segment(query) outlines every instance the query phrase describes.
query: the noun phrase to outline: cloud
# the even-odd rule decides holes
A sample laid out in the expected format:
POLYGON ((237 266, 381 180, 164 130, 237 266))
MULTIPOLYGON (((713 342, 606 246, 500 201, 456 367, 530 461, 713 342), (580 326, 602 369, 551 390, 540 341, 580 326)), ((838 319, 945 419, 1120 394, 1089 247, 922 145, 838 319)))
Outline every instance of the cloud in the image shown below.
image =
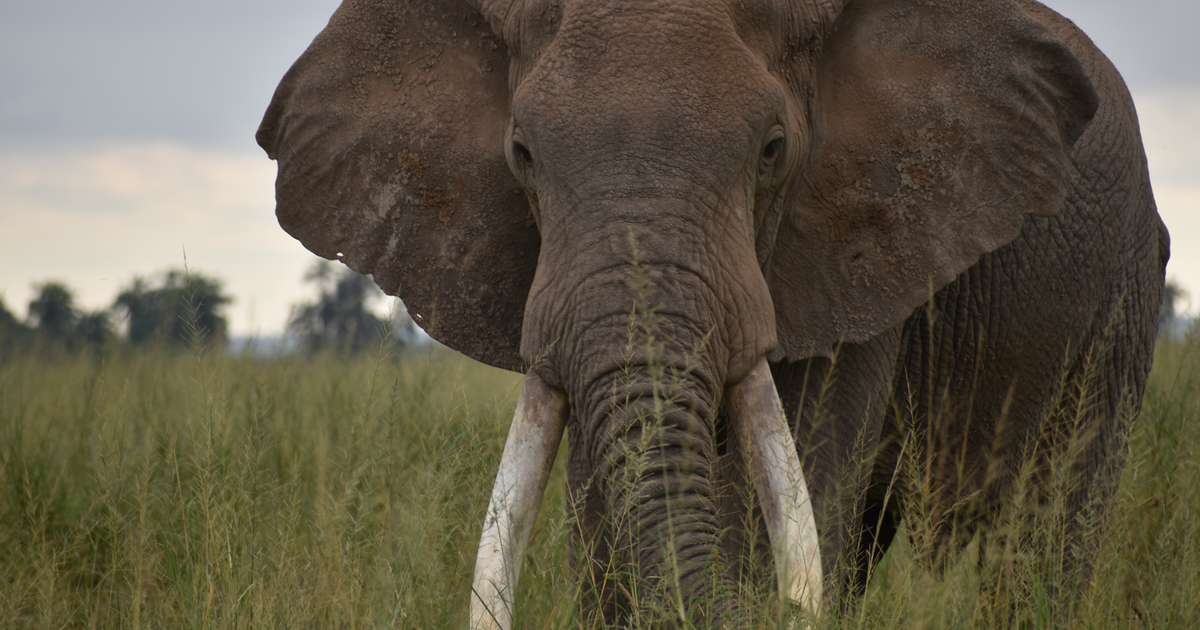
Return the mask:
POLYGON ((1187 185, 1195 183, 1200 169, 1200 86, 1192 88, 1174 88, 1142 91, 1134 94, 1141 129, 1151 171, 1156 184, 1187 185))
MULTIPOLYGON (((1139 92, 1134 95, 1155 197, 1159 212, 1172 235, 1172 252, 1167 273, 1200 297, 1200 250, 1191 245, 1200 233, 1200 110, 1200 88, 1169 88, 1139 92)), ((1200 313, 1200 303, 1193 299, 1191 314, 1200 313)))
POLYGON ((168 214, 196 225, 211 222, 214 216, 203 212, 192 216, 179 216, 172 208, 197 205, 225 209, 241 206, 272 207, 271 184, 274 176, 274 164, 262 156, 234 155, 200 151, 179 145, 161 143, 110 148, 91 152, 38 153, 0 156, 0 180, 10 192, 16 192, 48 212, 95 212, 98 208, 105 213, 120 216, 168 214))
POLYGON ((106 307, 134 273, 144 275, 184 264, 184 251, 190 268, 222 279, 237 301, 229 311, 232 329, 237 335, 260 330, 265 334, 281 331, 290 305, 305 296, 299 279, 314 257, 279 228, 273 216, 274 164, 262 156, 204 151, 171 144, 116 146, 93 151, 0 153, 0 289, 10 310, 23 315, 31 281, 59 278, 78 290, 81 303, 90 308, 106 307))
POLYGON ((1045 0, 1044 3, 1068 18, 1081 28, 1110 59, 1135 90, 1168 88, 1181 85, 1200 87, 1200 43, 1195 36, 1195 26, 1200 20, 1200 3, 1193 0, 1141 0, 1135 4, 1116 0, 1045 0))
POLYGON ((0 137, 1 143, 45 146, 47 142, 78 146, 80 142, 149 142, 167 139, 197 146, 252 150, 254 131, 278 81, 336 10, 339 0, 210 0, 184 3, 153 0, 40 0, 4 4, 0 24, 0 137))

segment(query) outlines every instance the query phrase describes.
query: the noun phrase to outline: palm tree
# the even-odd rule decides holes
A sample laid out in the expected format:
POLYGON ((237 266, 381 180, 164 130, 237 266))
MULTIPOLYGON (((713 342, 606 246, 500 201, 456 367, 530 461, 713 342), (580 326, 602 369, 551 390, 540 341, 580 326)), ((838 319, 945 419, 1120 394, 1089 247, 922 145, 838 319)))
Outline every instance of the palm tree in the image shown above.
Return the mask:
POLYGON ((221 310, 233 300, 223 292, 222 283, 218 280, 185 270, 171 269, 162 274, 160 280, 154 283, 142 277, 136 277, 131 285, 117 296, 112 309, 123 311, 128 320, 129 341, 138 345, 156 342, 176 344, 195 342, 213 345, 223 345, 227 337, 227 320, 221 310))
POLYGON ((82 346, 96 348, 104 348, 117 337, 112 320, 108 311, 104 310, 89 311, 80 314, 73 333, 73 339, 82 346))
POLYGON ((71 338, 80 314, 74 303, 74 294, 64 283, 56 281, 47 281, 33 286, 38 296, 28 304, 29 318, 39 332, 51 339, 66 342, 71 338))
POLYGON ((315 262, 304 277, 306 283, 316 285, 319 297, 313 302, 305 302, 293 306, 287 329, 291 333, 297 335, 304 349, 311 353, 327 350, 356 353, 386 340, 396 343, 404 342, 390 328, 388 322, 372 313, 367 303, 384 295, 370 277, 344 267, 339 273, 330 262, 322 259, 315 262))

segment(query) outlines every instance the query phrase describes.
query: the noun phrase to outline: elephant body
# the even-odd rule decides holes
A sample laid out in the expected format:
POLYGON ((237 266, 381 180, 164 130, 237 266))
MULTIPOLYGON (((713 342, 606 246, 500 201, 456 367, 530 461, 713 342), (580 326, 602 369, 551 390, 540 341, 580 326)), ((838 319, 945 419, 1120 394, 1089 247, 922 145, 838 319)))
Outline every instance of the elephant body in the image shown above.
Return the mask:
MULTIPOLYGON (((804 475, 820 535, 820 568, 830 593, 854 593, 903 518, 931 518, 939 555, 974 532, 994 529, 1021 476, 1073 448, 1068 519, 1104 521, 1150 368, 1169 240, 1154 205, 1132 100, 1112 65, 1072 23, 1033 1, 869 0, 795 2, 498 0, 460 3, 348 0, 283 80, 259 130, 258 141, 279 164, 277 211, 281 225, 317 254, 343 260, 404 300, 415 320, 434 337, 484 362, 530 373, 528 403, 513 424, 568 434, 568 489, 577 519, 571 552, 589 609, 612 621, 630 613, 629 587, 643 586, 648 599, 693 620, 737 616, 738 556, 752 555, 765 517, 783 597, 804 597, 783 532, 805 491, 776 502, 762 484, 804 475), (761 462, 764 444, 742 416, 770 414, 781 402, 799 464, 761 462), (768 363, 775 389, 758 402, 742 401, 768 363), (526 407, 556 416, 554 423, 523 416, 526 407), (750 488, 757 485, 763 514, 753 511, 750 488)), ((500 548, 484 552, 493 524, 532 522, 496 509, 507 493, 532 497, 534 512, 542 488, 506 458, 488 515, 478 570, 513 585, 518 571, 500 548)), ((1086 582, 1096 530, 1070 527, 1072 570, 1086 582)), ((511 607, 511 592, 488 577, 498 603, 511 607)))
MULTIPOLYGON (((939 291, 899 326, 865 342, 843 347, 835 371, 825 358, 772 365, 777 385, 795 429, 812 495, 827 502, 823 557, 831 573, 840 561, 862 578, 870 556, 877 560, 893 536, 908 491, 905 474, 897 474, 905 435, 911 439, 923 483, 932 495, 926 518, 943 523, 941 534, 949 541, 953 525, 964 526, 957 539, 995 522, 1020 471, 1064 455, 1072 439, 1083 452, 1070 456, 1072 492, 1063 517, 1068 524, 1106 517, 1119 482, 1131 420, 1137 416, 1153 358, 1162 276, 1169 253, 1169 238, 1155 208, 1132 100, 1114 67, 1073 24, 1036 2, 1021 5, 1069 44, 1103 99, 1069 157, 1080 173, 1057 216, 1027 218, 1017 239, 989 253, 939 291), (840 504, 834 497, 848 478, 859 483, 840 504), (1132 156, 1126 165, 1114 171, 1111 156, 1132 156)), ((1066 534, 1080 537, 1064 568, 1080 585, 1089 579, 1099 528, 1066 534)))

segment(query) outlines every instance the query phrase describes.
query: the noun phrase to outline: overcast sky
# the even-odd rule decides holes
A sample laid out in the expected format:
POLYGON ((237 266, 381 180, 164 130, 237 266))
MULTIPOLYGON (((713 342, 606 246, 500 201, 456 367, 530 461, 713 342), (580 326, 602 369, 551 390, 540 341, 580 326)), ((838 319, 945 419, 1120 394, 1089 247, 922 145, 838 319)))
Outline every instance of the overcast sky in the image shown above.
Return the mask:
MULTIPOLYGON (((58 278, 77 290, 81 304, 90 308, 106 307, 135 274, 148 275, 186 261, 191 268, 222 279, 236 300, 229 310, 233 334, 281 332, 290 305, 308 295, 300 280, 313 257, 278 227, 273 216, 274 167, 252 138, 278 80, 324 25, 339 3, 332 0, 215 0, 184 2, 165 0, 0 0, 0 294, 11 311, 24 318, 32 282, 58 278)), ((1129 83, 1138 106, 1159 209, 1172 233, 1173 257, 1167 273, 1200 295, 1200 206, 1200 38, 1193 31, 1200 22, 1200 1, 1143 0, 1135 5, 1107 0, 1058 0, 1048 3, 1081 26, 1114 61, 1129 83)))

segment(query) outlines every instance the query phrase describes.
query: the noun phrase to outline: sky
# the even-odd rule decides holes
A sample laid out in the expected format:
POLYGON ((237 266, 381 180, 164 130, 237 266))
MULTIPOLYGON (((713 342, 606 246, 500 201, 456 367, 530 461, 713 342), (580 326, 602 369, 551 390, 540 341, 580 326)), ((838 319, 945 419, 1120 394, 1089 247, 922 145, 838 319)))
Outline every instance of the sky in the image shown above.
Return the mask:
MULTIPOLYGON (((282 332, 291 305, 312 296, 301 277, 315 258, 277 226, 273 212, 274 165, 254 143, 254 133, 279 79, 325 24, 339 3, 333 0, 106 0, 0 0, 0 296, 13 314, 25 318, 34 282, 61 280, 76 290, 78 303, 89 309, 107 307, 132 278, 184 266, 222 280, 235 301, 227 310, 233 335, 274 335, 282 332)), ((1143 0, 1135 6, 1110 0, 1057 0, 1046 3, 1077 23, 1114 62, 1129 84, 1137 105, 1159 210, 1172 234, 1173 252, 1167 275, 1195 294, 1189 312, 1200 308, 1200 222, 1200 40, 1193 31, 1200 18, 1200 3, 1193 0, 1143 0)))

